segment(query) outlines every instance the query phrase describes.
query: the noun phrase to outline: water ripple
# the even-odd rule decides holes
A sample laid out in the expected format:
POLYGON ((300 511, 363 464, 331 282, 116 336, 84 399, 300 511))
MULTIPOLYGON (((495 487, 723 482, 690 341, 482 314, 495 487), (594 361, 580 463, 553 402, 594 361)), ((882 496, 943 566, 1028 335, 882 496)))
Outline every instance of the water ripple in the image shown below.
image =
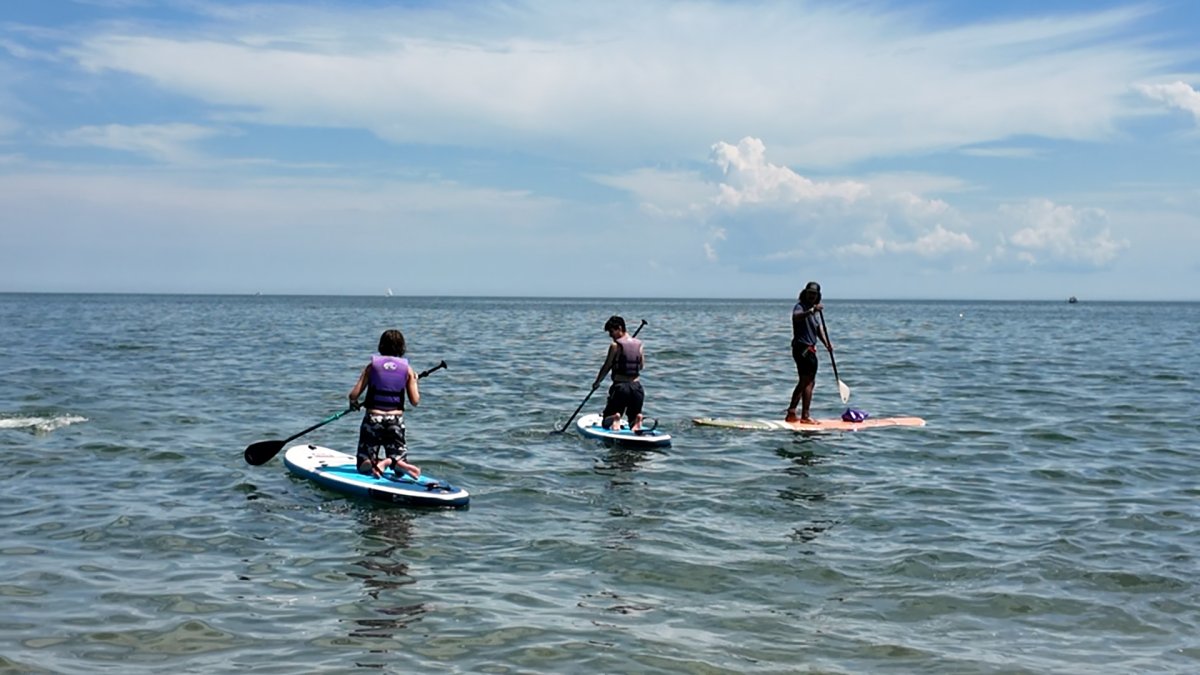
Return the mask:
MULTIPOLYGON (((10 470, 0 480, 0 514, 10 525, 0 556, 3 567, 0 672, 311 672, 444 670, 454 672, 675 672, 1190 673, 1200 668, 1194 636, 1200 621, 1200 491, 1194 483, 1200 434, 1185 412, 1198 399, 1200 307, 1188 305, 828 302, 827 315, 854 405, 878 416, 920 414, 928 427, 810 436, 697 428, 692 416, 781 416, 795 377, 787 356, 787 302, 0 295, 0 449, 10 470), (411 459, 473 492, 469 511, 413 511, 357 502, 287 474, 279 461, 247 467, 240 452, 252 440, 285 437, 338 410, 382 328, 405 329, 414 364, 450 363, 422 384, 423 404, 408 414, 411 459), (645 319, 647 412, 676 437, 670 449, 633 452, 554 432, 586 396, 607 344, 600 327, 612 312, 645 319), (1116 362, 1102 337, 1131 321, 1144 328, 1116 362)), ((354 447, 357 425, 345 420, 313 432, 307 439, 337 448, 354 447)), ((824 417, 843 409, 823 356, 815 406, 824 417)), ((603 405, 598 391, 585 412, 603 405)))

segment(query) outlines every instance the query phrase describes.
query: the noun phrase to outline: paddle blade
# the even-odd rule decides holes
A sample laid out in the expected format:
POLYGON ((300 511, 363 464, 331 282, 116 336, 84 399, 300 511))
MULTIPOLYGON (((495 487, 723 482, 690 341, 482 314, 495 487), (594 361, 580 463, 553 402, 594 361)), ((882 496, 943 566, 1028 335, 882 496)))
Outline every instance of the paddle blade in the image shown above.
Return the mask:
POLYGON ((275 456, 283 447, 286 442, 277 440, 266 440, 253 443, 246 448, 244 452, 244 458, 247 463, 255 466, 264 464, 275 456))
POLYGON ((843 382, 839 378, 838 383, 839 393, 843 403, 848 403, 850 396, 850 388, 843 382))

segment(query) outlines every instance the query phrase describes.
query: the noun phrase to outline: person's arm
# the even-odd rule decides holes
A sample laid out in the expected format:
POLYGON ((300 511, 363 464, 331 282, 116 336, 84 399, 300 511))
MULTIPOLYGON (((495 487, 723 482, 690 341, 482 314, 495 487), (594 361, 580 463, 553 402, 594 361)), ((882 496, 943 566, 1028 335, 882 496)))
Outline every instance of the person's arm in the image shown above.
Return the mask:
POLYGON ((829 353, 832 353, 834 349, 832 344, 829 340, 822 326, 817 329, 819 338, 829 353))
POLYGON ((348 394, 350 408, 356 410, 361 407, 358 400, 365 389, 368 381, 368 374, 370 366, 368 365, 362 371, 357 381, 348 394))
POLYGON ((420 395, 418 383, 419 377, 418 373, 410 367, 408 371, 407 390, 408 399, 412 406, 417 407, 420 401, 420 395))
POLYGON ((604 362, 596 378, 592 387, 593 390, 599 387, 615 363, 615 359, 617 351, 620 347, 615 341, 610 345, 604 362))

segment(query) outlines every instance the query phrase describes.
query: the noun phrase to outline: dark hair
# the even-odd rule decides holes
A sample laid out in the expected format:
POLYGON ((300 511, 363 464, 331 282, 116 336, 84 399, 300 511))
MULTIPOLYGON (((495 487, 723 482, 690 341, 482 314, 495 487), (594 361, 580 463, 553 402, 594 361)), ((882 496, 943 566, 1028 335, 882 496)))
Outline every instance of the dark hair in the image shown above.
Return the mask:
POLYGON ((803 303, 810 306, 814 305, 820 302, 821 298, 821 289, 820 284, 814 281, 809 281, 799 295, 799 300, 803 303))
POLYGON ((403 334, 399 330, 393 329, 384 331, 379 340, 378 349, 379 354, 385 356, 400 357, 404 356, 406 349, 406 342, 403 334))
POLYGON ((624 332, 626 329, 626 325, 624 320, 621 316, 613 315, 608 319, 604 325, 604 329, 606 332, 616 328, 618 328, 624 332))

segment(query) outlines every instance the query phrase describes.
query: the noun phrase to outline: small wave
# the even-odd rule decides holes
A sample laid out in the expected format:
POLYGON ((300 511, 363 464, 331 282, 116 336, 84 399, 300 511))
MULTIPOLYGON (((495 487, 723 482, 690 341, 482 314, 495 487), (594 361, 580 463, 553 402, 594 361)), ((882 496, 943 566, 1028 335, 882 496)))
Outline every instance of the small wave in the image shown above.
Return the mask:
POLYGON ((0 429, 20 429, 31 430, 38 433, 48 433, 56 429, 68 426, 75 423, 88 422, 87 418, 81 416, 69 415, 32 416, 0 418, 0 429))

